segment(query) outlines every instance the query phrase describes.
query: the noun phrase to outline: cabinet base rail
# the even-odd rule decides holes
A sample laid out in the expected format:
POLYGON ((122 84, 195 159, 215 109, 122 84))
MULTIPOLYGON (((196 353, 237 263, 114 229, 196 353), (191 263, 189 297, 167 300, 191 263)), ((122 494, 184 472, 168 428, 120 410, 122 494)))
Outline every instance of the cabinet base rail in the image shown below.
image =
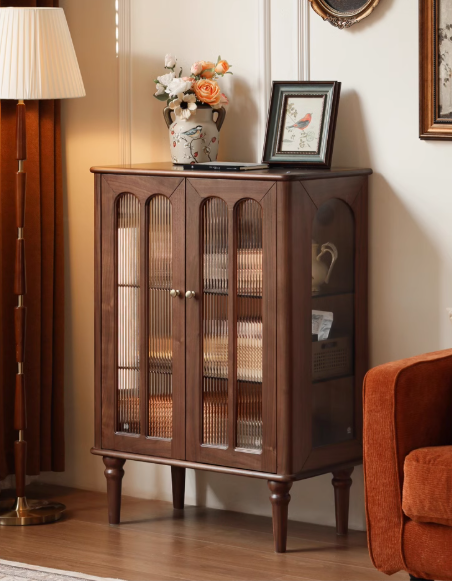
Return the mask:
MULTIPOLYGON (((291 498, 289 492, 294 481, 304 479, 325 473, 325 467, 317 472, 308 472, 295 475, 279 475, 232 468, 164 458, 157 458, 135 454, 91 448, 91 454, 102 456, 105 467, 105 474, 107 482, 108 514, 110 525, 116 525, 120 523, 122 479, 124 475, 124 465, 127 459, 171 466, 173 501, 174 509, 183 510, 184 506, 185 484, 185 474, 186 468, 198 469, 266 479, 268 483, 272 508, 274 543, 276 553, 286 553, 288 522, 288 508, 291 498)), ((336 514, 336 531, 338 535, 344 535, 348 533, 349 495, 352 482, 351 475, 354 468, 350 464, 332 467, 336 514)))

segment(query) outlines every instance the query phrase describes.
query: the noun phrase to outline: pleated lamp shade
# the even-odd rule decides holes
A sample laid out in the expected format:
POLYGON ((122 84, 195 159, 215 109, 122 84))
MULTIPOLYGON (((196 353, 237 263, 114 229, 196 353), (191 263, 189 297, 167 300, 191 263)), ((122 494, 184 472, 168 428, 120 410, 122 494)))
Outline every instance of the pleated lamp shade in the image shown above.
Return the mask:
POLYGON ((62 8, 0 8, 0 99, 30 100, 35 99, 60 99, 86 96, 84 86, 71 37, 64 12, 62 8))

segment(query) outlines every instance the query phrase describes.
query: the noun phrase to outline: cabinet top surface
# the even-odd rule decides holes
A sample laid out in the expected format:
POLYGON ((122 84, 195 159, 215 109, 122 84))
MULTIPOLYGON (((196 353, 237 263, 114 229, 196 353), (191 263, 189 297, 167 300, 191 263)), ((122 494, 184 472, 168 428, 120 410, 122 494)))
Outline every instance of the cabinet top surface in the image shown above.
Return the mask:
POLYGON ((368 175, 372 174, 372 170, 368 168, 333 168, 329 170, 323 169, 305 169, 293 167, 277 167, 262 170, 232 172, 228 171, 183 170, 169 162, 156 163, 107 166, 96 166, 91 168, 91 172, 97 174, 112 174, 146 176, 156 176, 208 178, 261 180, 278 181, 288 181, 335 178, 340 177, 347 177, 368 175))

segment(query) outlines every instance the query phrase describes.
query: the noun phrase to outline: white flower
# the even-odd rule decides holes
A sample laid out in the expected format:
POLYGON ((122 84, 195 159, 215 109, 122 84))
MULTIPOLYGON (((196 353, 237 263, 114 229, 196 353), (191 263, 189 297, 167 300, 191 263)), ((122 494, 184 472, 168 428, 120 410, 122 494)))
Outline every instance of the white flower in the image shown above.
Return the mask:
POLYGON ((191 68, 191 73, 195 75, 196 76, 200 75, 203 69, 203 65, 202 62, 198 61, 193 64, 191 68))
POLYGON ((160 83, 157 83, 156 86, 156 91, 155 96, 159 96, 165 93, 165 86, 160 83))
POLYGON ((188 109, 181 109, 181 117, 186 120, 188 120, 192 114, 192 112, 188 109))
POLYGON ((175 77, 175 73, 173 72, 171 72, 164 75, 157 77, 158 82, 162 85, 166 87, 172 82, 175 77))
POLYGON ((170 102, 169 107, 174 111, 175 115, 187 120, 191 115, 195 115, 197 110, 196 100, 196 96, 192 94, 185 95, 181 93, 182 94, 178 94, 177 99, 170 102))
POLYGON ((184 93, 192 88, 193 80, 185 80, 182 78, 174 78, 167 86, 166 92, 171 96, 175 96, 181 94, 179 93, 184 93))
POLYGON ((165 57, 165 68, 173 68, 176 64, 176 58, 171 54, 167 54, 165 57))

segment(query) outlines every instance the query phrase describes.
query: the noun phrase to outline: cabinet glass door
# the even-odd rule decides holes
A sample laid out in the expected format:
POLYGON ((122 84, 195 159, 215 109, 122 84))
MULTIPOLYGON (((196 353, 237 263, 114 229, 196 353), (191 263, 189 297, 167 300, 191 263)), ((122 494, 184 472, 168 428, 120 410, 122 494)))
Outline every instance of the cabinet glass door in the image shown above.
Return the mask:
POLYGON ((219 198, 208 198, 202 207, 203 237, 203 292, 202 296, 203 358, 203 432, 202 441, 204 445, 219 447, 227 447, 228 443, 228 311, 229 281, 228 268, 229 260, 228 237, 228 211, 227 204, 219 198))
POLYGON ((173 359, 172 300, 171 291, 173 287, 172 258, 172 239, 173 235, 172 220, 172 208, 170 200, 164 196, 156 195, 149 201, 149 312, 149 400, 148 437, 167 439, 172 439, 172 403, 173 379, 172 375, 173 359))
POLYGON ((262 310, 264 272, 263 267, 263 208, 254 200, 246 200, 239 203, 236 214, 237 240, 236 248, 237 272, 237 448, 262 451, 263 442, 262 437, 263 422, 262 415, 263 348, 263 319, 262 310))
POLYGON ((162 181, 151 178, 129 178, 127 182, 128 192, 122 192, 121 176, 108 176, 103 183, 103 207, 102 303, 105 311, 102 315, 102 357, 104 368, 102 376, 103 419, 102 443, 105 448, 184 459, 185 455, 185 302, 182 291, 185 283, 185 230, 184 226, 185 188, 181 180, 169 179, 162 181))
POLYGON ((187 189, 187 290, 195 291, 195 300, 187 301, 187 345, 188 361, 198 360, 201 364, 200 370, 187 368, 187 458, 194 460, 245 468, 275 470, 275 440, 274 435, 276 386, 272 347, 275 333, 274 309, 276 277, 272 267, 276 214, 273 210, 275 203, 275 190, 267 184, 249 184, 232 180, 221 183, 225 189, 217 196, 219 181, 191 180, 187 189), (198 264, 188 258, 196 255, 200 258, 198 264), (188 335, 195 338, 193 344, 188 344, 188 335), (199 343, 195 340, 199 328, 199 343))
POLYGON ((354 361, 355 323, 354 319, 355 305, 355 224, 352 210, 343 200, 331 199, 319 207, 314 220, 312 247, 312 359, 313 395, 313 446, 318 447, 342 442, 354 439, 355 395, 354 361))
POLYGON ((116 430, 123 433, 140 434, 141 429, 140 414, 140 385, 141 381, 140 358, 140 298, 141 290, 140 263, 141 252, 140 243, 140 218, 141 210, 139 200, 131 194, 126 194, 117 201, 117 310, 118 314, 117 335, 117 399, 116 430))

